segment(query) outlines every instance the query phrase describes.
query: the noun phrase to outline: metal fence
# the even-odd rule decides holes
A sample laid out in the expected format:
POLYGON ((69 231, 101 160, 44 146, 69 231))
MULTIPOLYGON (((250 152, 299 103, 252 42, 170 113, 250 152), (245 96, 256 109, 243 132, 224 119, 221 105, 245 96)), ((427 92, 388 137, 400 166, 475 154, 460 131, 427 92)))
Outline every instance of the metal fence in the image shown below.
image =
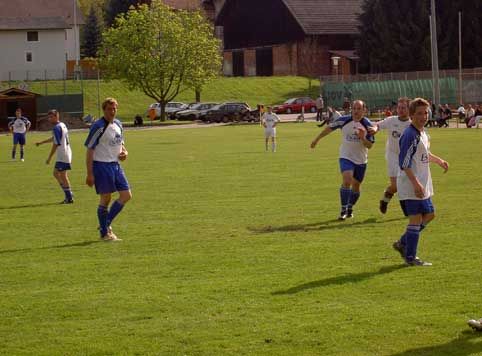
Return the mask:
MULTIPOLYGON (((371 108, 378 109, 397 101, 400 96, 432 98, 432 71, 418 71, 416 72, 388 73, 329 76, 324 76, 320 78, 322 85, 322 90, 328 105, 337 107, 341 107, 346 98, 351 99, 359 98, 365 100, 371 108)), ((454 70, 440 70, 440 86, 441 102, 453 105, 475 103, 482 103, 482 68, 472 68, 474 69, 454 70)))

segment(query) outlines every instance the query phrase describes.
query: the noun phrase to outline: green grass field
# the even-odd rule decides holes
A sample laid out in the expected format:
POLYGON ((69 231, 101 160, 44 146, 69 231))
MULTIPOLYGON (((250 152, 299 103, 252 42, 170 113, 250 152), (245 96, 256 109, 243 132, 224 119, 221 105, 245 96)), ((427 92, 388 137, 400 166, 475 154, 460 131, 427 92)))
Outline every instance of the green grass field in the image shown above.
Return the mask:
POLYGON ((384 217, 378 211, 378 201, 386 184, 383 133, 370 153, 369 167, 354 220, 336 222, 339 210, 338 131, 321 141, 315 152, 307 148, 317 131, 313 123, 280 125, 278 153, 265 153, 261 128, 255 125, 231 126, 203 129, 126 131, 126 144, 130 154, 124 166, 133 188, 133 198, 112 226, 123 242, 114 243, 98 242, 96 213, 97 195, 83 183, 85 178, 83 141, 87 132, 71 132, 74 154, 71 176, 76 202, 70 206, 56 205, 64 196, 51 175, 52 167, 44 164, 49 147, 34 147, 33 142, 47 137, 47 133, 30 133, 25 163, 9 161, 11 136, 0 136, 2 198, 0 202, 0 355, 471 355, 482 354, 482 335, 467 328, 466 319, 482 316, 480 267, 482 245, 480 221, 482 130, 431 129, 432 151, 451 162, 451 170, 445 175, 438 166, 432 166, 437 217, 422 234, 418 255, 435 265, 426 268, 406 267, 390 246, 407 225, 395 200, 384 217))
MULTIPOLYGON (((206 102, 245 101, 254 108, 259 104, 279 104, 291 97, 306 96, 317 97, 320 91, 320 84, 318 80, 313 80, 311 89, 309 89, 308 79, 303 77, 294 77, 285 76, 281 77, 236 77, 232 78, 222 77, 215 80, 205 87, 201 95, 201 100, 206 102)), ((138 90, 132 90, 117 80, 100 82, 99 91, 101 103, 104 98, 111 96, 118 99, 124 120, 132 121, 136 114, 144 115, 149 105, 155 101, 138 90)), ((99 115, 97 80, 85 80, 82 82, 66 81, 66 93, 73 93, 84 92, 84 112, 97 116, 99 115)), ((46 82, 29 82, 30 90, 42 94, 62 94, 64 90, 64 81, 49 81, 46 88, 46 82)), ((174 101, 179 101, 190 103, 195 101, 195 93, 189 90, 181 93, 174 101)))

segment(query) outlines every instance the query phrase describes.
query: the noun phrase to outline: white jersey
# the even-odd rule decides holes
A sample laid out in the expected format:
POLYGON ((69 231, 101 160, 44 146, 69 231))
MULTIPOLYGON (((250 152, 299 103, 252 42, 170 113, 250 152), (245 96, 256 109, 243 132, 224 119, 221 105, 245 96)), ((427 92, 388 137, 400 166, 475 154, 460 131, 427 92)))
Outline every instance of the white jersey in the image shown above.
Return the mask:
POLYGON ((386 155, 387 160, 392 155, 396 155, 396 159, 398 160, 398 155, 400 151, 399 146, 399 140, 404 130, 410 125, 411 121, 410 119, 404 121, 400 120, 398 116, 390 116, 381 121, 377 124, 378 128, 382 130, 387 130, 386 155))
POLYGON ((9 127, 12 127, 13 131, 13 133, 19 133, 24 134, 30 126, 31 125, 30 121, 26 118, 22 116, 23 117, 17 118, 11 122, 10 121, 9 127))
POLYGON ((276 124, 280 121, 279 117, 276 114, 272 113, 265 113, 262 119, 266 126, 266 129, 273 129, 276 124))
POLYGON ((102 118, 98 120, 91 126, 89 134, 85 142, 86 147, 94 150, 94 155, 93 160, 100 162, 117 162, 119 161, 118 157, 122 150, 123 143, 124 145, 122 123, 116 119, 110 124, 106 119, 102 118))
POLYGON ((57 157, 56 161, 70 164, 72 160, 72 153, 70 144, 69 139, 68 130, 65 124, 60 122, 54 126, 53 131, 53 143, 58 146, 56 151, 57 157))
POLYGON ((433 190, 431 174, 429 164, 430 147, 429 138, 425 131, 420 131, 411 124, 404 132, 400 139, 400 148, 399 161, 400 171, 397 180, 397 187, 400 200, 420 200, 430 198, 433 194, 433 190), (402 169, 411 168, 414 174, 424 189, 425 193, 424 198, 418 198, 415 194, 413 186, 407 175, 402 169))
MULTIPOLYGON (((368 148, 364 146, 357 134, 358 129, 362 127, 367 131, 367 128, 373 126, 369 119, 365 117, 358 122, 354 121, 351 115, 341 116, 341 117, 329 124, 329 126, 332 130, 341 129, 342 135, 342 143, 340 147, 340 158, 348 159, 349 160, 356 164, 365 164, 368 160, 368 148)), ((374 137, 367 132, 366 139, 374 143, 374 137)))

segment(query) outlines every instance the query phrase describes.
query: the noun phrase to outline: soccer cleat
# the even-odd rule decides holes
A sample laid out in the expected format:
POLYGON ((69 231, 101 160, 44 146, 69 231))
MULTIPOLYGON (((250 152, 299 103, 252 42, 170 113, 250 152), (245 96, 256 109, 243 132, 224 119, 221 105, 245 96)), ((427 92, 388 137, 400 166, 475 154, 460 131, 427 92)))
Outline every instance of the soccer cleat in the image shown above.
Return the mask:
POLYGON ((473 330, 478 331, 482 331, 482 319, 476 320, 472 319, 467 322, 467 323, 473 330))
POLYGON ((342 221, 347 220, 345 219, 349 216, 347 216, 347 212, 343 210, 342 210, 339 217, 338 216, 338 220, 342 221))
POLYGON ((385 200, 380 200, 379 209, 382 214, 385 214, 387 211, 388 206, 388 202, 383 201, 385 200))
POLYGON ((416 257, 412 260, 407 260, 405 261, 408 266, 432 266, 432 263, 424 261, 417 257, 416 257))
POLYGON ((346 214, 346 218, 353 218, 354 216, 353 211, 352 209, 348 209, 346 214))
POLYGON ((59 204, 73 204, 74 202, 74 200, 73 199, 67 200, 69 199, 65 199, 59 204))
POLYGON ((22 158, 19 160, 22 162, 24 162, 24 159, 22 158))
POLYGON ((404 247, 399 240, 396 240, 392 245, 393 249, 400 253, 402 259, 405 259, 405 254, 404 247))

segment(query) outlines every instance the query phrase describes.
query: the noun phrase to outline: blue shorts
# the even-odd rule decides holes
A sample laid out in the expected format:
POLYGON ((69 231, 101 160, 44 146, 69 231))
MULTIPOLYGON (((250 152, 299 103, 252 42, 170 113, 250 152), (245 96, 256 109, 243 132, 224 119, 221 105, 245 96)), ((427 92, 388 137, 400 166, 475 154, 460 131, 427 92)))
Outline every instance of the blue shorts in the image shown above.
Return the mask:
POLYGON ((363 181, 365 173, 367 166, 367 164, 356 164, 349 160, 344 158, 340 158, 339 161, 341 174, 342 173, 346 171, 353 171, 353 176, 357 181, 361 183, 363 181))
POLYGON ((93 161, 93 171, 95 183, 95 186, 97 194, 103 194, 112 193, 118 191, 125 191, 130 189, 129 184, 122 168, 118 162, 105 162, 93 161))
POLYGON ((26 144, 26 137, 24 133, 14 133, 13 136, 13 143, 14 145, 18 144, 22 145, 22 146, 26 144))
POLYGON ((71 166, 70 163, 66 163, 57 161, 55 164, 55 170, 60 171, 64 171, 71 170, 71 166))
POLYGON ((432 213, 435 211, 432 202, 431 198, 421 200, 401 200, 400 203, 403 212, 405 216, 415 215, 422 214, 422 215, 432 213))

